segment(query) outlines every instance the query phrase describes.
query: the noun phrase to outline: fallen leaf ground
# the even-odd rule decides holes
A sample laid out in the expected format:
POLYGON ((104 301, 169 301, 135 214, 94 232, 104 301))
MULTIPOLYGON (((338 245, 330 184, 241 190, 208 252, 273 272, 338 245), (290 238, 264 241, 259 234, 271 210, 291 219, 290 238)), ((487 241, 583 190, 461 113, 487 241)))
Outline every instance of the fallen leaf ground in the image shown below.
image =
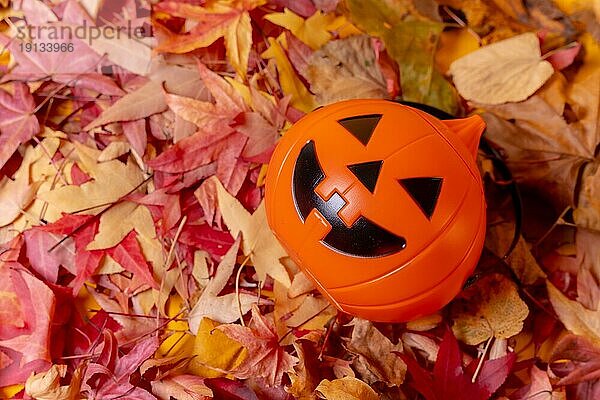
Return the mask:
POLYGON ((0 398, 69 399, 332 399, 508 399, 513 400, 600 399, 600 78, 600 2, 596 0, 260 0, 80 1, 0 0, 0 261, 0 398), (485 184, 488 207, 486 247, 469 285, 439 313, 403 324, 374 323, 337 312, 290 259, 268 228, 263 200, 266 169, 277 141, 299 118, 319 106, 351 98, 386 98, 429 104, 457 116, 480 114, 488 124, 484 139, 495 153, 480 151, 478 162, 485 184), (87 37, 72 33, 85 24, 87 37))

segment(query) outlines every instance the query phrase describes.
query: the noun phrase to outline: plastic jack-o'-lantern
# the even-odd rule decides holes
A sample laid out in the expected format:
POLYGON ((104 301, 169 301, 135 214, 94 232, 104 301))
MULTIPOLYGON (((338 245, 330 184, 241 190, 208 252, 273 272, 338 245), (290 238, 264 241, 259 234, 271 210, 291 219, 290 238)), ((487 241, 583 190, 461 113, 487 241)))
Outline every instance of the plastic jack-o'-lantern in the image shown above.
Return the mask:
POLYGON ((457 294, 476 265, 482 250, 485 233, 485 201, 482 183, 475 160, 479 139, 486 125, 478 115, 467 119, 441 121, 422 111, 385 100, 351 100, 323 107, 307 115, 286 132, 273 154, 267 177, 266 202, 268 221, 273 231, 290 255, 323 294, 340 310, 369 320, 391 322, 407 321, 434 312, 444 306, 457 294))

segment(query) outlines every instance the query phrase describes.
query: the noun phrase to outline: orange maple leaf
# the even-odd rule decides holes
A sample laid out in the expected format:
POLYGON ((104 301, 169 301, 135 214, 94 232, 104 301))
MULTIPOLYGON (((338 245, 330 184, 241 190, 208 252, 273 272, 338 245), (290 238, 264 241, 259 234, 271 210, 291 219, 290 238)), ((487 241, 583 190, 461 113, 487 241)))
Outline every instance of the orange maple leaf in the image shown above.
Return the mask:
POLYGON ((185 18, 198 22, 188 33, 177 35, 171 35, 156 48, 158 52, 185 53, 208 46, 223 36, 229 61, 239 75, 245 77, 248 66, 248 62, 252 41, 252 29, 249 11, 266 3, 266 0, 219 0, 215 1, 209 1, 203 6, 189 4, 170 1, 156 5, 155 10, 177 17, 185 18))

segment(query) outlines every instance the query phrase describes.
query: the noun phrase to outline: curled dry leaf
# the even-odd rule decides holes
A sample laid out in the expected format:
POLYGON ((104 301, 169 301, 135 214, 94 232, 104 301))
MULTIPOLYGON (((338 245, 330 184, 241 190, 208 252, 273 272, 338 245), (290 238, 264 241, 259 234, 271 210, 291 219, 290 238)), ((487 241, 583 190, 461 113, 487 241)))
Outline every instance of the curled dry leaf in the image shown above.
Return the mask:
POLYGON ((486 104, 498 104, 522 101, 537 91, 554 73, 554 69, 549 62, 542 59, 538 36, 533 33, 526 33, 484 47, 457 60, 451 64, 449 71, 460 94, 468 100, 486 104))
POLYGON ((25 384, 25 393, 33 398, 37 400, 80 400, 80 393, 82 373, 85 368, 85 363, 75 370, 74 376, 72 378, 69 385, 61 386, 60 379, 65 377, 67 370, 67 365, 61 365, 53 364, 48 371, 31 375, 27 380, 25 384))
POLYGON ((402 343, 394 344, 374 326, 372 322, 363 319, 355 318, 353 321, 353 331, 351 339, 347 346, 348 350, 358 356, 353 363, 357 371, 367 383, 372 384, 379 382, 384 382, 388 385, 401 385, 404 381, 406 370, 406 364, 392 352, 402 352, 403 348, 402 343))
POLYGON ((311 85, 311 90, 316 94, 318 103, 324 105, 343 100, 362 98, 384 98, 388 97, 386 81, 377 62, 376 53, 369 36, 363 35, 330 42, 318 51, 312 54, 308 61, 309 63, 306 74, 311 85))
POLYGON ((572 335, 566 335, 556 344, 550 359, 550 370, 560 378, 559 384, 566 385, 583 383, 587 381, 596 381, 600 376, 600 349, 588 340, 580 336, 572 335))
POLYGON ((379 400, 379 397, 375 391, 368 385, 364 382, 353 377, 345 377, 340 379, 336 379, 332 381, 325 379, 317 386, 316 390, 321 398, 329 400, 379 400))
POLYGON ((518 391, 511 396, 514 400, 528 400, 532 399, 541 400, 566 400, 566 394, 558 391, 553 391, 553 389, 549 378, 547 372, 541 370, 534 365, 531 369, 530 372, 531 383, 518 391))
POLYGON ((519 333, 523 328, 523 322, 529 312, 527 305, 521 300, 515 284, 502 275, 498 274, 492 274, 479 279, 474 285, 463 291, 459 298, 452 303, 451 310, 454 322, 453 331, 458 339, 470 345, 476 345, 492 337, 503 339, 511 337, 519 333))

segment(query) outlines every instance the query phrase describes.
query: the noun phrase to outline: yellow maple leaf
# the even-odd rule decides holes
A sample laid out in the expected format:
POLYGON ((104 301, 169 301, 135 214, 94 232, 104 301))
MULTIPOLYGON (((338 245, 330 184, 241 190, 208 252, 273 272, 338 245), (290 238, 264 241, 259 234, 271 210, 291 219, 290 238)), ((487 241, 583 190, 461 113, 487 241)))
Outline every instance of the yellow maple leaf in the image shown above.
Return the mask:
POLYGON ((227 192, 221 183, 216 177, 209 178, 216 187, 219 206, 223 219, 235 238, 241 231, 242 235, 242 247, 244 254, 250 258, 260 281, 264 284, 267 274, 287 287, 291 285, 290 277, 280 260, 288 255, 270 230, 267 222, 264 201, 253 214, 250 214, 236 198, 227 192))
POLYGON ((275 24, 283 27, 291 31, 296 37, 314 50, 319 48, 331 40, 332 36, 328 29, 335 19, 335 15, 331 13, 325 14, 320 11, 315 12, 313 15, 305 19, 296 14, 289 9, 285 8, 283 13, 271 13, 264 18, 275 24))
POLYGON ((311 111, 316 107, 316 103, 314 97, 303 84, 296 74, 289 60, 286 55, 281 43, 285 44, 284 36, 282 34, 277 40, 271 37, 268 38, 270 46, 261 56, 266 59, 275 59, 277 70, 279 74, 279 80, 284 94, 291 96, 291 104, 298 109, 307 113, 311 111))
POLYGON ((112 203, 116 201, 140 184, 143 180, 142 171, 132 162, 125 164, 118 160, 113 160, 102 163, 96 162, 101 152, 75 142, 75 146, 79 160, 78 165, 94 179, 81 185, 69 185, 61 187, 38 194, 38 198, 51 204, 62 212, 71 213, 85 209, 97 212, 100 210, 100 206, 112 203))
POLYGON ((188 367, 188 371, 203 377, 219 377, 227 375, 224 371, 231 371, 237 368, 248 356, 248 350, 241 344, 234 340, 229 338, 226 334, 215 328, 220 324, 207 318, 203 318, 200 324, 194 343, 193 357, 188 367))

